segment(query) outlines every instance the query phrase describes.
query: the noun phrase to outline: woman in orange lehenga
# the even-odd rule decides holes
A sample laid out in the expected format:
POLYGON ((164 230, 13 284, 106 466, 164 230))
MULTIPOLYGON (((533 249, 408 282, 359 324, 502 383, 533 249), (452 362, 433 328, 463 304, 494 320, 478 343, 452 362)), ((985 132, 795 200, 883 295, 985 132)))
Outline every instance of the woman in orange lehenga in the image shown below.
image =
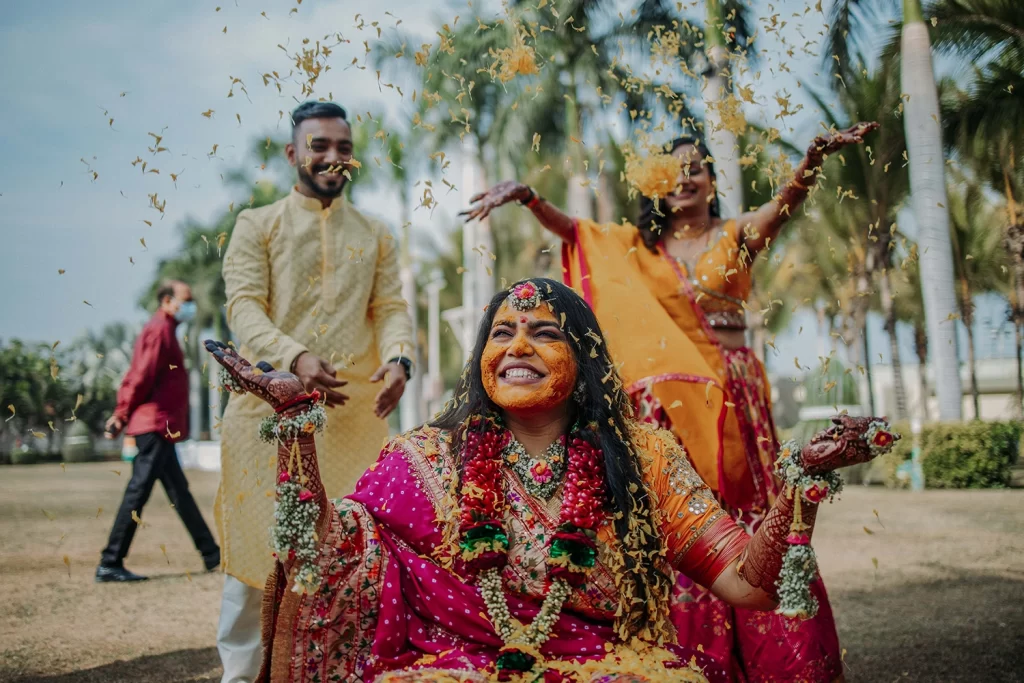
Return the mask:
MULTIPOLYGON (((491 210, 514 200, 528 207, 543 225, 563 240, 564 280, 580 292, 595 311, 639 418, 672 430, 691 456, 695 468, 716 494, 722 506, 750 533, 757 529, 780 489, 771 472, 778 446, 770 405, 770 389, 763 365, 746 344, 743 305, 751 289, 750 263, 777 235, 791 212, 805 199, 825 156, 862 138, 878 124, 861 124, 834 135, 815 139, 794 177, 771 202, 734 220, 722 220, 718 214, 714 169, 705 146, 692 137, 674 140, 667 150, 682 165, 675 189, 664 198, 660 212, 653 199, 642 197, 639 225, 600 224, 567 216, 523 184, 508 180, 473 198, 474 206, 464 213, 468 220, 485 217, 491 210)), ((832 681, 843 675, 835 625, 822 582, 813 584, 821 607, 815 618, 801 622, 774 614, 732 608, 682 576, 675 592, 684 609, 673 612, 679 634, 731 665, 735 681, 832 681)))

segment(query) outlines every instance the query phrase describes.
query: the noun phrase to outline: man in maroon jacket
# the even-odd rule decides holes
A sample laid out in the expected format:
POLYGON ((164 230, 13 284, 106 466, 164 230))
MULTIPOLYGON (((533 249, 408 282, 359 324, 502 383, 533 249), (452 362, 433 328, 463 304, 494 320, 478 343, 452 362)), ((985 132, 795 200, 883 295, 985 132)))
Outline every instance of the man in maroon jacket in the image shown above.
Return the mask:
POLYGON ((176 324, 189 321, 196 315, 190 287, 181 281, 170 281, 161 286, 157 293, 159 308, 140 333, 136 341, 131 366, 120 386, 116 409, 106 424, 107 438, 114 438, 123 431, 135 437, 138 451, 133 463, 133 471, 95 575, 96 582, 127 582, 147 579, 125 569, 123 564, 137 527, 136 520, 148 500, 157 479, 162 483, 169 499, 185 525, 202 557, 207 570, 212 570, 220 564, 220 550, 189 490, 187 480, 178 460, 174 443, 188 436, 189 422, 189 380, 182 351, 175 335, 176 324))

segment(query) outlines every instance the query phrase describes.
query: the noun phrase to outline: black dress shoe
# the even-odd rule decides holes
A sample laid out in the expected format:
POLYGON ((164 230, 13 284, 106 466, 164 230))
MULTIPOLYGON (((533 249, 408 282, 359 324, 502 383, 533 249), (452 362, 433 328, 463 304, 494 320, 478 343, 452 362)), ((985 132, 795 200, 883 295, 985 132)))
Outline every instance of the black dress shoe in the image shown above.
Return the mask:
POLYGON ((95 582, 99 583, 114 582, 135 582, 148 580, 148 577, 138 575, 122 567, 112 567, 100 565, 97 568, 95 576, 95 582))
POLYGON ((213 554, 208 556, 204 556, 204 565, 207 572, 212 572, 219 567, 221 560, 220 550, 219 549, 213 554))

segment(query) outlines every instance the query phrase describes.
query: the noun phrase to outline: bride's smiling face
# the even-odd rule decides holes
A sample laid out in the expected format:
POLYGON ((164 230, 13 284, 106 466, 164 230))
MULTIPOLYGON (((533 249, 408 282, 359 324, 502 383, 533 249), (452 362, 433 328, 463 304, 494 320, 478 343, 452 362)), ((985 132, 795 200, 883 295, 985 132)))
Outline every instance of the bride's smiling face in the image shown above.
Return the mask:
POLYGON ((544 303, 531 311, 518 312, 505 303, 496 312, 481 360, 482 383, 489 398, 502 409, 514 413, 527 413, 553 410, 563 405, 571 396, 577 377, 577 366, 569 341, 548 305, 544 303))

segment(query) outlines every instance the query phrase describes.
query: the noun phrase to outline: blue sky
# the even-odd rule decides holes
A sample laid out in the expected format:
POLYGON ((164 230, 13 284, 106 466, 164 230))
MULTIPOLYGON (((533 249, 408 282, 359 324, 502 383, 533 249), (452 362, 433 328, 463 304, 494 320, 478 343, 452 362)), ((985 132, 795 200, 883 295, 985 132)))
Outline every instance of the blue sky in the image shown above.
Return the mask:
MULTIPOLYGON (((356 2, 220 0, 104 0, 88 3, 69 0, 40 0, 6 6, 0 33, 0 58, 8 65, 0 95, 0 116, 6 125, 0 148, 5 163, 0 168, 0 289, 0 338, 18 337, 52 343, 113 321, 145 319, 135 302, 151 280, 158 259, 174 252, 180 242, 179 225, 189 215, 205 220, 248 198, 224 187, 219 174, 238 165, 252 139, 288 130, 278 113, 295 107, 295 86, 281 95, 261 83, 262 71, 289 72, 290 60, 276 45, 285 43, 292 52, 302 39, 338 32, 352 43, 337 48, 330 71, 321 77, 316 94, 331 94, 352 112, 388 112, 394 121, 403 102, 393 90, 378 91, 375 73, 346 67, 376 35, 368 23, 377 19, 385 29, 402 19, 402 28, 432 36, 437 18, 471 13, 462 2, 447 10, 405 0, 389 0, 364 13, 366 28, 355 29, 356 2), (130 162, 139 156, 161 173, 144 175, 130 162), (152 133, 162 134, 167 152, 151 155, 152 133), (151 192, 167 203, 163 216, 149 205, 151 192), (229 100, 231 77, 242 78, 250 98, 237 87, 229 100), (181 173, 175 186, 169 174, 181 173), (211 119, 200 113, 213 108, 211 119)), ((784 88, 808 108, 790 120, 789 139, 802 147, 818 132, 817 118, 797 82, 813 80, 819 60, 803 55, 779 57, 777 38, 758 24, 760 46, 771 53, 762 64, 763 77, 755 86, 765 98, 784 88), (785 59, 793 73, 780 73, 776 66, 785 59)), ((797 317, 792 333, 779 336, 779 369, 792 368, 794 355, 805 365, 817 365, 813 317, 797 317)), ((800 0, 771 3, 789 24, 783 33, 796 45, 815 38, 820 26, 811 15, 793 17, 808 5, 800 0)), ((980 311, 982 354, 1011 347, 1008 332, 997 339, 999 305, 985 305, 980 311)), ((442 206, 431 218, 421 214, 417 221, 428 230, 446 231, 461 199, 438 193, 442 206)), ((397 226, 397 207, 379 190, 361 195, 359 203, 397 226)), ((886 346, 877 319, 871 324, 871 346, 884 353, 886 346)), ((496 17, 501 6, 492 1, 481 6, 496 17)), ((755 2, 759 16, 767 16, 768 2, 755 2)), ((460 178, 456 160, 449 177, 460 178)), ((912 359, 908 333, 904 346, 912 359)))

